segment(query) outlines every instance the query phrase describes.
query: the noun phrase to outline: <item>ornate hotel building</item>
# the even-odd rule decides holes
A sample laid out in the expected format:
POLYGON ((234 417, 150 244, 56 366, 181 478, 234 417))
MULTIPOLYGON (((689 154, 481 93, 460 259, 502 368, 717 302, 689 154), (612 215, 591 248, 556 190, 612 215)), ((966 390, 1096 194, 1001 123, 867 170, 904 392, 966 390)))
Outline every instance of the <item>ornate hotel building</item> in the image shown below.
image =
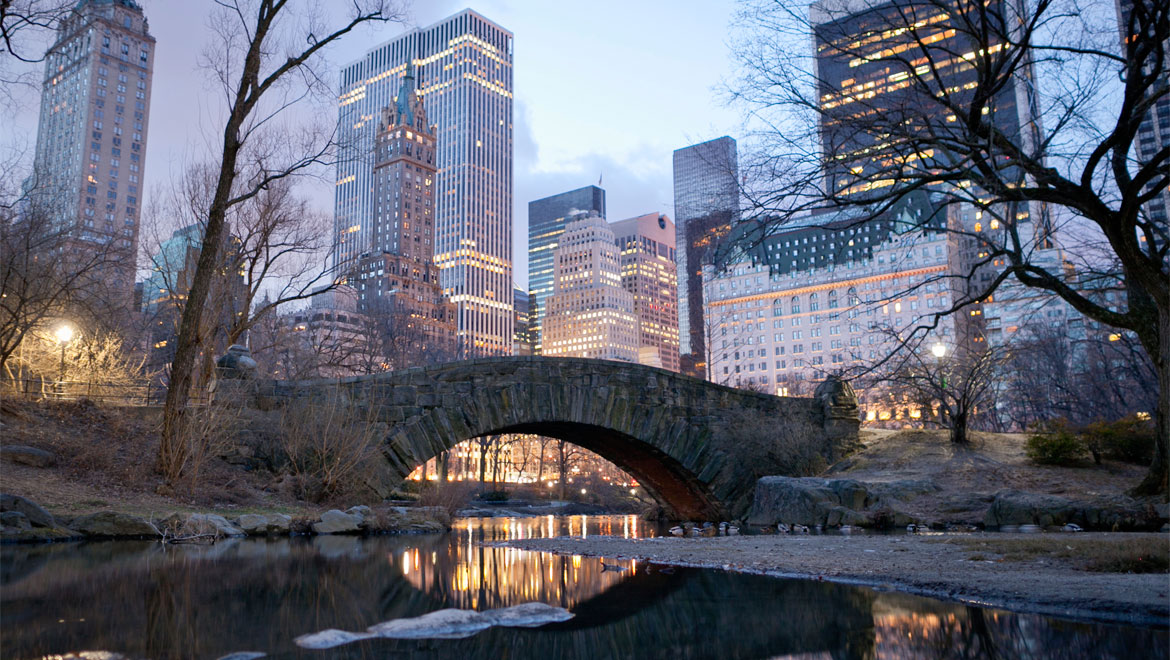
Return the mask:
POLYGON ((417 95, 412 67, 409 63, 394 103, 381 111, 374 146, 373 180, 374 192, 370 250, 357 258, 350 275, 357 287, 362 311, 384 322, 385 329, 401 345, 387 357, 392 368, 407 368, 438 360, 458 358, 455 306, 444 296, 434 258, 435 217, 436 138, 422 101, 417 95))
POLYGON ((638 321, 634 313, 633 295, 623 288, 619 255, 616 236, 604 219, 595 214, 587 214, 569 222, 555 252, 554 293, 547 300, 548 307, 544 322, 545 339, 542 354, 546 356, 579 357, 637 362, 639 341, 638 321))
POLYGON ((74 251, 96 253, 111 250, 104 260, 111 265, 101 278, 115 296, 123 296, 129 304, 134 287, 144 175, 155 41, 140 5, 132 0, 80 0, 58 29, 57 38, 46 55, 33 174, 23 184, 31 209, 47 213, 56 227, 69 233, 74 251))
MULTIPOLYGON (((826 375, 870 365, 894 349, 897 334, 904 336, 918 326, 934 324, 932 313, 944 310, 967 295, 966 265, 972 241, 957 233, 943 230, 946 222, 957 222, 958 218, 930 220, 939 208, 923 195, 910 198, 884 220, 857 225, 846 218, 778 233, 722 270, 705 267, 706 324, 710 334, 709 356, 712 367, 710 381, 728 385, 761 389, 778 395, 807 396, 826 375)), ((980 316, 955 315, 941 317, 921 345, 944 344, 951 353, 962 350, 979 336, 980 316)), ((880 415, 877 396, 859 391, 866 414, 880 415)))
POLYGON ((679 344, 675 236, 675 224, 664 214, 654 212, 609 224, 616 237, 616 243, 620 253, 621 284, 633 297, 633 310, 638 323, 638 362, 679 372, 679 344))
POLYGON ((474 11, 465 10, 431 25, 410 31, 375 48, 341 71, 339 110, 340 149, 335 198, 335 265, 341 270, 377 245, 379 229, 375 180, 375 136, 382 109, 392 105, 410 63, 434 128, 435 150, 433 187, 435 235, 433 249, 442 291, 457 308, 457 326, 463 353, 470 355, 510 354, 513 340, 512 215, 513 164, 512 159, 512 34, 474 11))

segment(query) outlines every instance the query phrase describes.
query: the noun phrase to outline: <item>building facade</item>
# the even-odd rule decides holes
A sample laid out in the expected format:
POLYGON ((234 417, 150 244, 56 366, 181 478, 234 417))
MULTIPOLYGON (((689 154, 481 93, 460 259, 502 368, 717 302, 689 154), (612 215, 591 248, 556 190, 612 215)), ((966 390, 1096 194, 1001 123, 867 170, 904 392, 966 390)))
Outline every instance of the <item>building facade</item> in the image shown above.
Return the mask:
MULTIPOLYGON (((178 329, 188 293, 192 284, 202 246, 205 227, 201 224, 194 224, 175 230, 170 238, 162 242, 150 259, 151 272, 141 286, 141 310, 148 328, 147 337, 149 343, 147 366, 153 370, 162 370, 173 360, 178 329)), ((209 341, 213 355, 221 355, 229 344, 245 341, 246 334, 236 337, 229 336, 242 315, 246 313, 247 287, 244 277, 231 266, 239 256, 235 237, 226 236, 219 252, 224 274, 212 280, 206 303, 200 336, 209 341)))
POLYGON ((591 358, 635 362, 638 355, 638 323, 634 313, 633 295, 623 288, 617 238, 603 218, 594 214, 581 214, 569 222, 555 252, 554 293, 547 299, 548 309, 544 322, 545 339, 542 354, 548 356, 591 358))
MULTIPOLYGON (((978 27, 960 24, 964 19, 978 20, 972 13, 958 11, 946 2, 847 0, 819 0, 811 6, 820 105, 821 137, 829 195, 863 195, 910 170, 946 167, 950 159, 944 154, 919 153, 913 141, 915 125, 941 132, 954 118, 943 103, 932 100, 945 91, 952 104, 968 104, 978 83, 979 70, 970 64, 971 50, 981 48, 967 34, 978 27), (933 61, 927 73, 920 67, 933 61), (931 92, 925 92, 922 85, 931 85, 931 92)), ((988 103, 987 110, 997 128, 1027 147, 1039 139, 1038 126, 1030 119, 1036 116, 1036 95, 1030 80, 1017 77, 988 103)), ((996 0, 987 4, 989 54, 994 58, 1004 45, 996 41, 996 28, 1005 22, 1007 2, 996 0)))
POLYGON ((80 253, 109 255, 101 261, 110 264, 101 277, 112 295, 131 300, 134 283, 143 187, 155 41, 140 5, 132 0, 82 0, 59 26, 56 39, 46 56, 33 174, 23 183, 31 208, 47 214, 56 228, 68 232, 71 250, 80 253))
POLYGON ((622 286, 633 296, 633 311, 638 323, 639 363, 679 372, 678 294, 674 223, 664 214, 654 212, 609 224, 619 249, 622 286))
POLYGON ((606 218, 605 191, 597 186, 587 186, 579 189, 550 196, 530 202, 528 206, 528 271, 531 306, 529 312, 531 319, 530 331, 534 342, 533 349, 535 354, 541 354, 541 329, 546 310, 547 299, 554 291, 554 255, 569 218, 580 212, 594 212, 602 218, 606 218))
POLYGON ((290 323, 290 336, 277 352, 278 369, 281 376, 288 379, 339 378, 383 371, 389 367, 379 353, 377 340, 370 331, 376 326, 360 312, 358 291, 347 285, 340 285, 329 290, 313 294, 309 308, 292 313, 287 319, 290 323))
POLYGON ((409 62, 395 101, 381 111, 374 143, 373 181, 374 191, 373 205, 374 221, 368 236, 368 250, 352 261, 351 279, 356 284, 361 310, 384 325, 384 330, 400 345, 385 358, 392 368, 407 368, 445 358, 452 359, 459 357, 456 308, 443 293, 439 269, 434 260, 436 155, 436 138, 422 101, 417 94, 412 67, 409 62))
POLYGON ((724 235, 738 219, 740 206, 737 146, 733 137, 724 137, 679 149, 673 153, 673 177, 676 236, 680 353, 683 372, 702 377, 707 370, 702 358, 706 353, 703 332, 703 305, 702 266, 710 258, 720 235, 724 235))
MULTIPOLYGON (((1163 65, 1160 86, 1163 91, 1162 96, 1153 103, 1140 123, 1134 146, 1134 153, 1139 163, 1148 163, 1170 143, 1170 94, 1166 94, 1165 90, 1170 83, 1170 66, 1163 65)), ((1145 208, 1154 223, 1162 227, 1170 226, 1170 187, 1166 187, 1159 194, 1149 201, 1145 208)), ((1116 5, 1120 33, 1123 49, 1138 36, 1130 33, 1134 28, 1130 25, 1133 6, 1133 0, 1117 0, 1116 5)), ((1170 52, 1170 43, 1163 43, 1163 53, 1170 52)))
MULTIPOLYGON (((888 218, 857 225, 845 219, 798 228, 773 235, 721 271, 709 266, 704 270, 707 302, 705 322, 709 330, 710 381, 728 385, 753 388, 784 396, 810 396, 818 382, 833 373, 856 373, 891 353, 902 338, 917 328, 934 325, 919 345, 927 348, 941 342, 950 354, 964 350, 981 337, 980 317, 955 314, 933 318, 969 293, 964 255, 969 253, 963 235, 946 229, 945 221, 923 230, 924 218, 935 210, 921 196, 892 211, 888 218)), ((858 391, 867 419, 880 419, 891 411, 884 407, 880 391, 858 391)))
POLYGON ((515 315, 513 349, 512 354, 518 356, 530 356, 534 354, 534 342, 531 327, 532 322, 531 311, 531 297, 527 291, 521 287, 514 286, 514 311, 515 315))
POLYGON ((340 268, 361 256, 377 232, 372 164, 377 119, 383 108, 391 105, 410 62, 420 83, 418 90, 425 100, 436 143, 434 190, 434 258, 444 295, 457 306, 458 341, 467 355, 509 354, 513 336, 512 283, 512 201, 513 175, 512 34, 473 10, 465 10, 431 25, 410 31, 369 51, 363 58, 342 69, 339 94, 340 157, 336 182, 334 263, 340 268))

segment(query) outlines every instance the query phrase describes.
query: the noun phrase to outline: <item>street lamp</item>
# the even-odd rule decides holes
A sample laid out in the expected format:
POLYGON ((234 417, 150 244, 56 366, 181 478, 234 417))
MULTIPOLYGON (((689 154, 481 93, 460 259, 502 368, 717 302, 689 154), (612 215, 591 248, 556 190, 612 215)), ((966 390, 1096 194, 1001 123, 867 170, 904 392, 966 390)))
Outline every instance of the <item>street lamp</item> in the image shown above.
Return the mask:
POLYGON ((945 356, 947 349, 946 345, 940 342, 937 342, 932 346, 931 351, 935 357, 941 360, 945 356))
POLYGON ((53 332, 61 348, 61 353, 59 371, 59 393, 64 394, 65 358, 65 354, 66 344, 73 339, 75 330, 69 323, 63 323, 53 332))

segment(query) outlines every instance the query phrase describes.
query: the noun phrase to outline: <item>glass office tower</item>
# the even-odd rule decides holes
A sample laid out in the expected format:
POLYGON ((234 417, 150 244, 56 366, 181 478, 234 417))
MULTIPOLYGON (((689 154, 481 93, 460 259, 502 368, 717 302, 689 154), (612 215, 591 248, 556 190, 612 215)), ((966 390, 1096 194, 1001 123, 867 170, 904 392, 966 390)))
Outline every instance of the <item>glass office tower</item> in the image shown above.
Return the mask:
POLYGON ((372 175, 374 133, 381 110, 393 103, 410 61, 418 78, 418 92, 426 105, 429 120, 436 126, 435 238, 434 257, 444 294, 457 306, 460 341, 470 355, 506 355, 512 351, 513 329, 512 221, 513 153, 512 33, 473 11, 465 10, 431 25, 410 31, 375 48, 341 71, 339 106, 340 155, 336 180, 334 264, 340 269, 373 248, 376 229, 372 175))

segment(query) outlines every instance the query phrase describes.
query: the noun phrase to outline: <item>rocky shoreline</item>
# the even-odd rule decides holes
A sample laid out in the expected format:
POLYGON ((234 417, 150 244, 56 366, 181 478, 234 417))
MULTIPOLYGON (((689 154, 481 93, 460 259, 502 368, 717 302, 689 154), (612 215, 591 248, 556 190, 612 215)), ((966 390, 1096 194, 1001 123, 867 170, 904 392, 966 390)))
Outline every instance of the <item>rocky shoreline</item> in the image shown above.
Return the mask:
POLYGON ((0 494, 0 543, 36 543, 98 539, 156 539, 170 543, 213 542, 223 538, 262 536, 415 534, 441 533, 450 529, 451 518, 446 511, 435 507, 355 506, 344 511, 332 509, 315 516, 291 516, 287 514, 244 514, 230 518, 215 513, 172 513, 158 518, 137 516, 115 511, 102 511, 71 517, 55 516, 31 500, 16 495, 0 494))
POLYGON ((718 569, 787 578, 815 579, 896 591, 969 604, 1058 617, 1161 627, 1170 626, 1170 581, 1165 574, 1092 573, 1079 570, 1070 562, 1043 556, 1019 562, 990 551, 974 552, 964 545, 973 539, 986 540, 989 547, 1008 546, 1024 537, 1076 549, 1119 539, 1154 539, 1170 552, 1165 534, 1105 533, 1019 535, 981 532, 977 534, 881 535, 784 535, 699 538, 672 538, 626 539, 611 537, 525 539, 492 544, 533 551, 634 560, 658 564, 718 569))

